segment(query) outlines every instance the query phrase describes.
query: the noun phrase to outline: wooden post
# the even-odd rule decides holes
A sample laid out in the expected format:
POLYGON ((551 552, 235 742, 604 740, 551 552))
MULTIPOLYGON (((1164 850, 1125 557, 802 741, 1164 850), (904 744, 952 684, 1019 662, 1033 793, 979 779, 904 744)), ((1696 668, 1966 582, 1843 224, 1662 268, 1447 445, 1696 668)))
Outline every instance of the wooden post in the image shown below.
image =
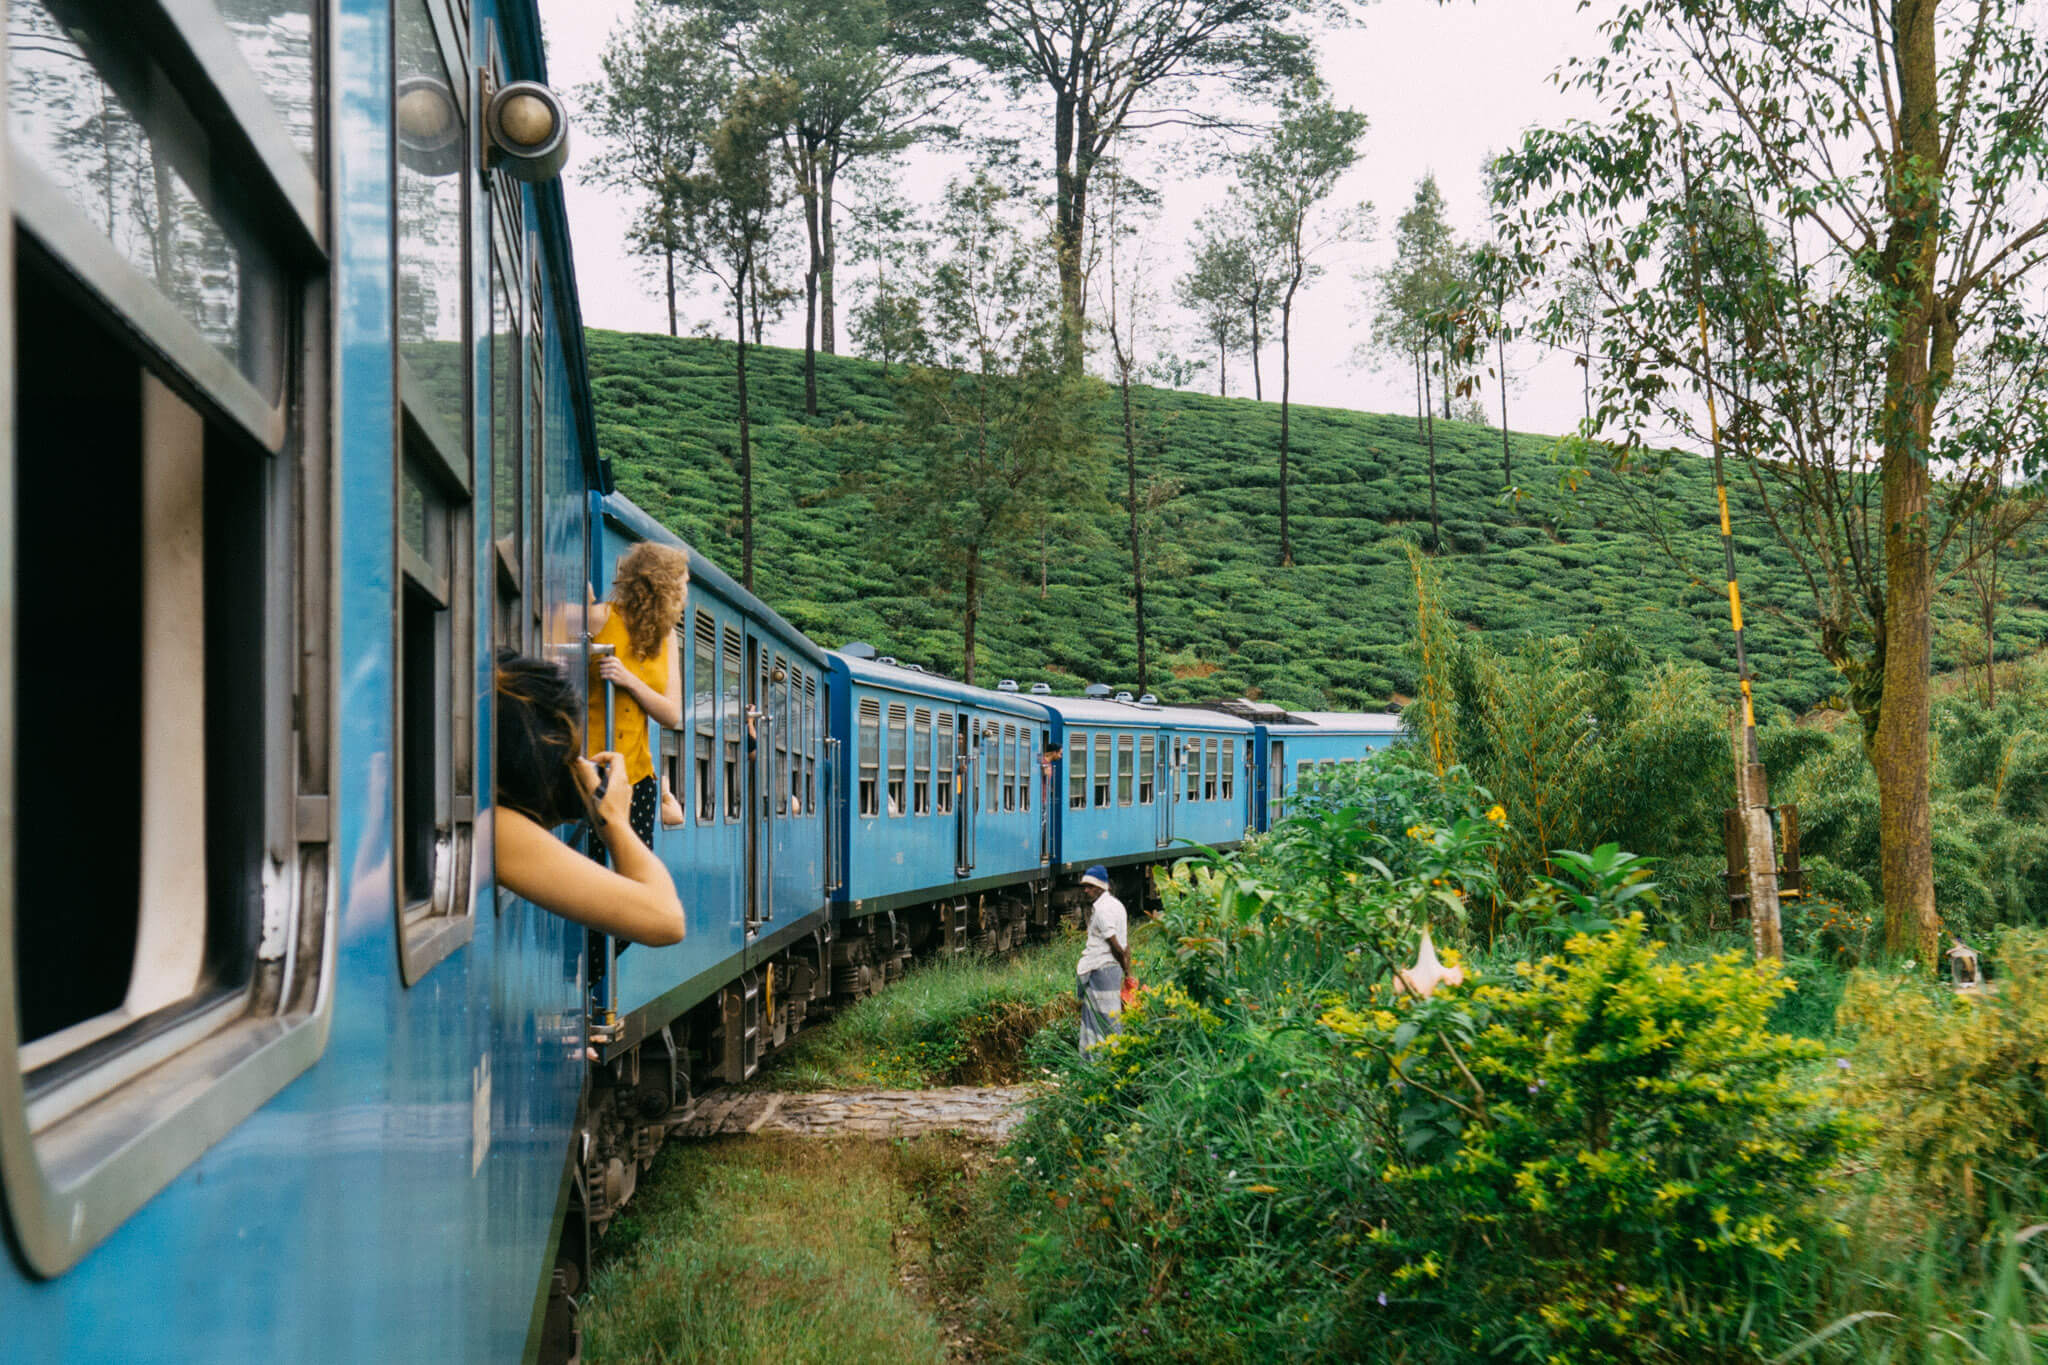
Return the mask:
POLYGON ((1737 806, 1741 820, 1749 891, 1748 906, 1754 952, 1758 959, 1782 960, 1783 952, 1775 841, 1768 803, 1767 777, 1762 763, 1752 761, 1746 716, 1738 710, 1731 725, 1737 781, 1737 806))

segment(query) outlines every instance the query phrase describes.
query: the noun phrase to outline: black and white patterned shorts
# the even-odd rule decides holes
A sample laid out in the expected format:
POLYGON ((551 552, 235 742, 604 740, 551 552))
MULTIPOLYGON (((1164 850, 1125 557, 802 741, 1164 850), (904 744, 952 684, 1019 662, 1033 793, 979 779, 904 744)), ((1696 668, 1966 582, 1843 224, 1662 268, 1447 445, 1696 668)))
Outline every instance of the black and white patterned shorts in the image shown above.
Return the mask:
POLYGON ((650 776, 633 783, 629 817, 630 826, 645 845, 652 849, 656 816, 660 803, 660 780, 658 776, 650 776))

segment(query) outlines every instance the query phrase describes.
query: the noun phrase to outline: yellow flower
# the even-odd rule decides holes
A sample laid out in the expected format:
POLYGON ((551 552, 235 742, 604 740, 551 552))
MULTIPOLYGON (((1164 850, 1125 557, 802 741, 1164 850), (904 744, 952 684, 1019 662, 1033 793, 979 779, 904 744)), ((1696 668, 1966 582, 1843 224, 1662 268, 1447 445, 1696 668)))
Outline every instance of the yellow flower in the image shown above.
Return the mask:
POLYGON ((1405 833, 1408 838, 1419 841, 1427 841, 1430 837, 1432 832, 1429 827, 1419 824, 1408 827, 1405 833))
POLYGON ((1498 826, 1504 827, 1507 817, 1503 805, 1495 804, 1486 814, 1486 819, 1498 826))

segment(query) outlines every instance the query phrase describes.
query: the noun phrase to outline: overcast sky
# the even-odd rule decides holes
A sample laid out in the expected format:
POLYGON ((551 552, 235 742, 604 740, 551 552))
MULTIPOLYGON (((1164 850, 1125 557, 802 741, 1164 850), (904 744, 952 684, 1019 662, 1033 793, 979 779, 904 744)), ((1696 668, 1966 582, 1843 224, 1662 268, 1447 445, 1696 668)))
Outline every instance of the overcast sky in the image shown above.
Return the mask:
MULTIPOLYGON (((1353 276, 1390 259, 1392 226, 1422 175, 1434 171, 1460 234, 1469 238, 1485 231, 1479 171, 1486 153, 1510 146, 1524 128, 1593 112, 1581 96, 1560 92, 1550 77, 1569 56, 1592 53, 1599 44, 1595 13, 1579 14, 1577 0, 1493 0, 1439 5, 1438 0, 1378 0, 1355 29, 1330 34, 1320 43, 1323 66, 1337 100, 1365 113, 1371 121, 1360 163, 1335 198, 1373 202, 1379 227, 1374 240, 1329 257, 1329 271, 1297 308, 1294 375, 1295 401, 1378 411, 1413 411, 1413 386, 1406 369, 1359 368, 1354 359, 1371 310, 1353 276)), ((585 126, 565 182, 586 324, 623 330, 666 331, 666 308, 658 287, 626 253, 624 235, 633 206, 616 191, 584 184, 577 167, 594 149, 585 126)), ((598 75, 597 58, 608 36, 631 14, 632 0, 541 0, 552 84, 566 92, 598 75)), ((1158 292, 1170 298, 1173 278, 1186 267, 1185 243, 1199 214, 1226 191, 1224 180, 1170 177, 1176 147, 1161 139, 1146 150, 1150 176, 1165 196, 1148 254, 1158 292)), ((1508 362, 1522 376, 1511 396, 1510 424, 1518 430, 1559 433, 1575 424, 1580 412, 1579 375, 1567 360, 1527 348, 1508 362)), ((961 162, 928 154, 904 159, 900 175, 906 198, 928 206, 961 162)), ((720 315, 716 298, 701 292, 690 299, 683 328, 720 315)), ((801 346, 801 307, 769 332, 771 342, 801 346)), ((1268 399, 1276 396, 1278 352, 1270 346, 1264 360, 1268 399)), ((1250 392, 1242 361, 1232 358, 1231 393, 1250 392)), ((1489 391, 1484 400, 1495 411, 1499 398, 1489 391)), ((1213 370, 1201 382, 1214 392, 1213 370)))

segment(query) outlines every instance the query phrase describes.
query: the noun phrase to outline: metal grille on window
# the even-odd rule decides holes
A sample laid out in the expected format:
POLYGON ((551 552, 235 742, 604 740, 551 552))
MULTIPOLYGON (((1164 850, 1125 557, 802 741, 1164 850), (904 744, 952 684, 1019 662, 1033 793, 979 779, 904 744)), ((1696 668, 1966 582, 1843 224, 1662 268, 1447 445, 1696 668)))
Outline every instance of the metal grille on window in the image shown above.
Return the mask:
POLYGON ((913 734, 914 758, 913 814, 921 816, 931 814, 932 717, 929 708, 917 707, 914 714, 913 734))
POLYGON ((858 705, 858 814, 863 817, 874 817, 880 814, 879 780, 880 762, 880 703, 873 699, 862 699, 858 705))

